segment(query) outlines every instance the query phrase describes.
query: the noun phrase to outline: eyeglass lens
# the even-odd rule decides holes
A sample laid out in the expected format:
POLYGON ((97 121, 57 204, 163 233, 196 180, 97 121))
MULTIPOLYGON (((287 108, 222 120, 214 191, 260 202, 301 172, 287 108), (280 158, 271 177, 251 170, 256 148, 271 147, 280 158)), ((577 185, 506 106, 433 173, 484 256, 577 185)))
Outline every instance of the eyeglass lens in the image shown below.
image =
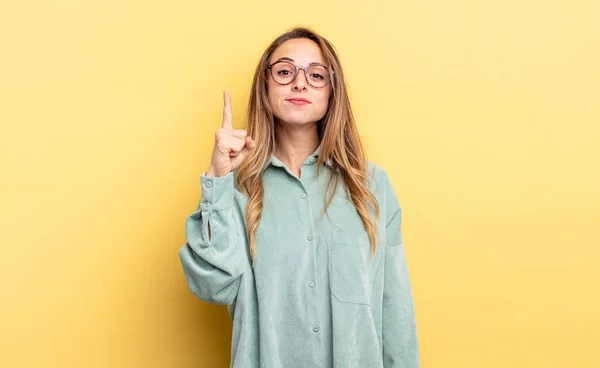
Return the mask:
MULTIPOLYGON (((288 62, 279 62, 272 65, 271 70, 272 77, 273 77, 276 83, 285 84, 291 83, 294 79, 295 73, 295 66, 288 62)), ((324 66, 316 65, 312 65, 305 70, 305 76, 309 84, 317 88, 325 86, 329 81, 329 72, 324 66)))

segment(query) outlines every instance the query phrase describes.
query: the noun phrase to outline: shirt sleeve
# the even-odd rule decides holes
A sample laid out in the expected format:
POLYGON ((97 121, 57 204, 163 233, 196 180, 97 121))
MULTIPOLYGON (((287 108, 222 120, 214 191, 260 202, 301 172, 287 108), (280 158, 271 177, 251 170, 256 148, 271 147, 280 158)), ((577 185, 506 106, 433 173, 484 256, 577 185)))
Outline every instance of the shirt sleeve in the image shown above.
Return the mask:
POLYGON ((385 252, 383 304, 383 324, 382 328, 383 358, 385 368, 418 368, 420 364, 420 357, 413 300, 401 228, 402 211, 397 200, 395 192, 387 175, 385 175, 386 193, 386 235, 387 247, 385 252))
POLYGON ((205 172, 201 175, 202 195, 197 210, 187 217, 186 224, 186 232, 187 242, 178 252, 189 287, 193 294, 205 301, 217 304, 232 304, 236 300, 242 274, 251 267, 247 249, 247 239, 242 211, 236 205, 234 199, 234 174, 231 172, 223 177, 207 177, 205 172), (211 235, 209 239, 208 226, 209 222, 211 235))

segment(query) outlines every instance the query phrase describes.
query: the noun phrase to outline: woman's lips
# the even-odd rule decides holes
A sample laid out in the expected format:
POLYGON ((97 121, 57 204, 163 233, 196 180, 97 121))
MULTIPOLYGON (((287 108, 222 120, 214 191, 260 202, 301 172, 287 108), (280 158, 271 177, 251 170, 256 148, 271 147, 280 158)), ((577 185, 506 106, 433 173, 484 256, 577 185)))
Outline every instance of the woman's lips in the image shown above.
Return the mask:
POLYGON ((304 99, 288 99, 287 101, 295 105, 299 106, 309 104, 310 102, 304 99))

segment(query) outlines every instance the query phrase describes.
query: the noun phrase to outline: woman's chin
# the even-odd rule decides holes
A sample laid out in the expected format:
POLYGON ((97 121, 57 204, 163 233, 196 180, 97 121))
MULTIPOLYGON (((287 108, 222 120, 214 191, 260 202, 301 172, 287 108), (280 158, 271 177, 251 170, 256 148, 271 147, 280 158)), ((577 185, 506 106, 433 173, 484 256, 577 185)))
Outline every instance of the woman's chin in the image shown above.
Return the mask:
POLYGON ((285 116, 287 117, 279 118, 280 122, 282 122, 285 124, 297 126, 314 124, 318 120, 310 119, 305 117, 291 116, 285 116))

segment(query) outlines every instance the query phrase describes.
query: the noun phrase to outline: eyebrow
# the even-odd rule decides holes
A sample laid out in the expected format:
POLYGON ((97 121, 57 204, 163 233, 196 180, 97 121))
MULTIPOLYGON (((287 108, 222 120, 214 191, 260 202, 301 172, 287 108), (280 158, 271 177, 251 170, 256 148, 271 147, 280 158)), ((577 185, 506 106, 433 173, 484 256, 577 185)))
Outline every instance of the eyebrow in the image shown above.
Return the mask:
MULTIPOLYGON (((288 57, 282 57, 278 59, 274 62, 283 61, 289 61, 293 63, 295 63, 296 62, 292 59, 288 57)), ((324 65, 324 64, 317 62, 312 62, 308 64, 308 66, 313 65, 324 65)))

